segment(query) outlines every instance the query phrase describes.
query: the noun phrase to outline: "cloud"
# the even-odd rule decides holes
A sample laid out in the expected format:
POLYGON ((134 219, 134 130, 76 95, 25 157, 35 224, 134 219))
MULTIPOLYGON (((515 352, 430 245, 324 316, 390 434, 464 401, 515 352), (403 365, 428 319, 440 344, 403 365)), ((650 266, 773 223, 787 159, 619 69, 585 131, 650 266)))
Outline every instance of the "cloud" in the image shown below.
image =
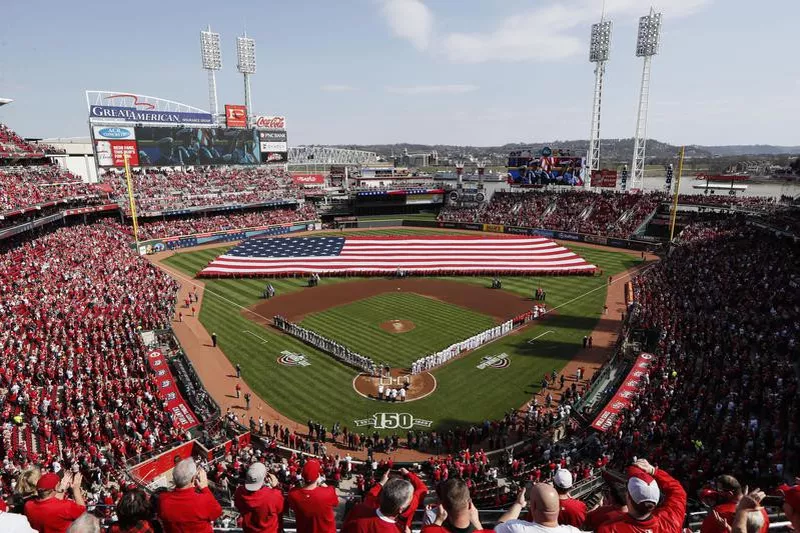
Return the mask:
MULTIPOLYGON (((455 63, 511 62, 560 60, 588 53, 589 25, 600 20, 602 3, 595 0, 540 0, 537 6, 502 18, 488 31, 435 32, 433 12, 420 0, 384 0, 383 13, 394 33, 409 40, 420 50, 430 50, 455 63)), ((605 17, 619 23, 636 24, 639 17, 647 13, 653 0, 606 0, 605 17)), ((667 26, 670 20, 692 15, 715 0, 660 0, 661 6, 655 5, 656 10, 662 8, 667 26)))
POLYGON ((400 87, 386 87, 386 91, 390 93, 415 95, 422 94, 462 94, 475 91, 479 89, 477 85, 463 84, 453 84, 451 85, 423 85, 400 87))
POLYGON ((429 46, 433 32, 434 17, 430 9, 420 0, 382 0, 382 13, 390 29, 396 36, 407 40, 419 50, 426 50, 429 46))
POLYGON ((320 90, 324 92, 353 92, 358 90, 357 88, 349 85, 337 84, 328 84, 320 86, 320 90))

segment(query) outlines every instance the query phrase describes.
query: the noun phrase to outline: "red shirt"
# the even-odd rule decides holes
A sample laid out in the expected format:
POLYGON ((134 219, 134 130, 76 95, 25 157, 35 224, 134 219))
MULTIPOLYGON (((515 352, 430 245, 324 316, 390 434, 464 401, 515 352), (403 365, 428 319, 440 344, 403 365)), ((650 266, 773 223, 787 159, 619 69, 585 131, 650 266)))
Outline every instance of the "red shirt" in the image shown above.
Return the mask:
POLYGON ((596 531, 599 526, 622 518, 625 514, 618 506, 612 505, 607 505, 595 509, 587 514, 583 529, 586 531, 596 531))
POLYGON ((340 532, 343 533, 397 533, 397 526, 395 520, 379 515, 379 511, 367 503, 362 503, 355 506, 348 514, 340 532))
POLYGON ((597 528, 596 533, 681 533, 686 512, 687 495, 680 483, 664 471, 657 468, 653 476, 661 491, 663 498, 663 503, 656 508, 647 520, 637 520, 627 513, 617 521, 604 524, 597 528))
POLYGON ((24 508, 24 513, 27 517, 31 527, 41 533, 65 533, 73 521, 75 520, 86 511, 86 507, 78 504, 71 500, 63 500, 53 497, 42 500, 34 499, 26 502, 24 508))
POLYGON ((585 503, 579 500, 571 498, 560 499, 560 511, 558 517, 558 523, 561 525, 570 525, 579 529, 581 529, 586 519, 587 509, 585 503))
POLYGON ((319 486, 310 490, 296 488, 290 491, 287 498, 287 506, 295 511, 297 533, 336 533, 334 510, 338 503, 338 499, 334 488, 319 486))
MULTIPOLYGON (((737 502, 726 502, 714 507, 714 510, 731 525, 733 524, 733 519, 735 515, 737 502)), ((700 533, 727 533, 726 529, 719 526, 716 521, 711 511, 706 517, 702 523, 700 533)), ((764 520, 764 524, 759 533, 767 533, 769 526, 769 519, 766 511, 763 507, 761 510, 764 520)))
POLYGON ((284 499, 281 491, 267 487, 263 487, 257 491, 252 492, 240 485, 236 490, 233 503, 242 516, 242 528, 245 533, 277 533, 280 523, 280 516, 284 509, 284 499))
MULTIPOLYGON (((397 517, 396 524, 397 529, 402 533, 404 533, 406 524, 410 526, 415 512, 419 506, 420 501, 424 499, 428 491, 428 487, 425 484, 416 474, 409 472, 406 479, 412 484, 414 491, 411 501, 407 510, 402 513, 397 517)), ((377 484, 370 489, 366 496, 364 503, 369 505, 374 509, 379 508, 379 496, 383 485, 377 484)))
POLYGON ((165 533, 213 533, 212 522, 221 516, 222 508, 207 487, 199 491, 192 486, 162 493, 158 497, 158 517, 163 527, 165 533))

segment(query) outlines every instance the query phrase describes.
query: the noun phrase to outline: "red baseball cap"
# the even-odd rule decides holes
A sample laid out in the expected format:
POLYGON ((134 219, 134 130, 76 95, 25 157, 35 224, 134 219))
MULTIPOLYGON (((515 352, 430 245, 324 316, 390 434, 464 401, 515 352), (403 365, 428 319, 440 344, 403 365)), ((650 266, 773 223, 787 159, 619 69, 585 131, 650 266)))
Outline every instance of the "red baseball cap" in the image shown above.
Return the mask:
POLYGON ((800 512, 800 485, 798 485, 791 487, 785 484, 777 488, 783 495, 785 503, 789 505, 793 510, 795 512, 800 512))
POLYGON ((37 485, 37 490, 55 490, 59 483, 60 479, 57 474, 53 473, 46 473, 38 480, 37 485))
POLYGON ((302 477, 306 483, 312 483, 318 480, 320 476, 321 467, 319 461, 312 459, 306 462, 302 470, 302 477))

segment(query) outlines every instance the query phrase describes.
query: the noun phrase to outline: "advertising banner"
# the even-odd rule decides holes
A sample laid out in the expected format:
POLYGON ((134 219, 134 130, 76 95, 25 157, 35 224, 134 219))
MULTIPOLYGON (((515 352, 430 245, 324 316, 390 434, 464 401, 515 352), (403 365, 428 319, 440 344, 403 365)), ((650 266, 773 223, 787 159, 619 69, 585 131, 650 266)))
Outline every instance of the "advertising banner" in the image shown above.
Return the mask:
POLYGON ((139 109, 132 107, 106 106, 92 105, 90 108, 90 120, 98 122, 105 120, 141 123, 186 124, 213 124, 213 119, 211 113, 195 113, 164 111, 158 111, 150 109, 139 109))
POLYGON ((255 165, 261 163, 256 132, 251 129, 232 128, 136 127, 136 135, 139 151, 139 166, 179 166, 202 165, 255 165))
POLYGON ((259 129, 271 129, 282 130, 286 129, 286 120, 284 116, 255 116, 253 120, 253 125, 259 129))
POLYGON ((503 225, 495 224, 484 224, 484 228, 483 231, 489 232, 500 233, 504 233, 504 227, 503 225))
POLYGON ((148 361, 150 368, 156 373, 158 386, 157 395, 166 405, 166 408, 172 415, 174 422, 184 430, 187 430, 198 425, 198 421, 195 415, 187 405, 176 385, 165 357, 159 350, 154 350, 148 353, 148 361))
POLYGON ((93 126, 93 132, 95 140, 135 140, 135 132, 134 128, 130 127, 106 126, 93 126))
POLYGON ((258 132, 260 141, 271 142, 287 142, 287 132, 284 130, 259 130, 258 132))
POLYGON ((288 147, 286 142, 270 142, 260 141, 260 150, 262 153, 271 152, 288 152, 288 147))
POLYGON ((262 152, 261 155, 262 163, 267 164, 273 164, 284 163, 288 162, 288 152, 262 152))
POLYGON ((604 432, 612 428, 619 414, 625 409, 630 406, 633 398, 638 394, 639 390, 644 384, 644 377, 648 372, 653 362, 654 356, 647 353, 641 353, 632 368, 612 398, 598 415, 592 424, 593 429, 604 432))
POLYGON ((591 176, 591 187, 616 188, 617 176, 617 170, 593 170, 591 176))
POLYGON ((225 104, 226 127, 231 128, 247 128, 247 108, 243 105, 233 105, 225 104))
POLYGON ((578 241, 578 242, 583 241, 582 237, 578 234, 570 232, 555 232, 553 236, 557 239, 563 240, 578 241))
POLYGON ((532 233, 532 230, 528 228, 520 227, 508 226, 504 226, 504 232, 509 234, 524 235, 528 235, 532 233))
POLYGON ((291 176, 294 184, 301 185, 324 185, 325 181, 325 177, 321 174, 295 174, 291 176))
POLYGON ((593 235, 584 235, 584 242, 602 245, 607 245, 608 239, 605 237, 593 235))
POLYGON ((180 445, 135 466, 130 470, 130 474, 136 479, 145 484, 149 484, 157 478, 165 474, 175 466, 175 458, 185 459, 191 457, 194 446, 194 440, 180 445))
POLYGON ((139 156, 137 148, 137 142, 132 140, 95 140, 95 149, 97 164, 101 167, 125 167, 125 156, 129 156, 129 162, 130 166, 139 166, 139 156))

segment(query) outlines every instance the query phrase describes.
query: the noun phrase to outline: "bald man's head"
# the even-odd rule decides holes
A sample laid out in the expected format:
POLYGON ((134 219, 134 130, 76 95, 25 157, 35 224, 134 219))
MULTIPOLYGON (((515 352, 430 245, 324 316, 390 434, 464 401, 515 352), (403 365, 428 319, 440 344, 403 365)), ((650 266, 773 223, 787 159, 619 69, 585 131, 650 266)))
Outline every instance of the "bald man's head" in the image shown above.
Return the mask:
POLYGON ((528 494, 530 503, 531 513, 535 522, 544 525, 548 525, 557 524, 560 507, 560 503, 558 493, 552 485, 539 483, 531 486, 528 494))

